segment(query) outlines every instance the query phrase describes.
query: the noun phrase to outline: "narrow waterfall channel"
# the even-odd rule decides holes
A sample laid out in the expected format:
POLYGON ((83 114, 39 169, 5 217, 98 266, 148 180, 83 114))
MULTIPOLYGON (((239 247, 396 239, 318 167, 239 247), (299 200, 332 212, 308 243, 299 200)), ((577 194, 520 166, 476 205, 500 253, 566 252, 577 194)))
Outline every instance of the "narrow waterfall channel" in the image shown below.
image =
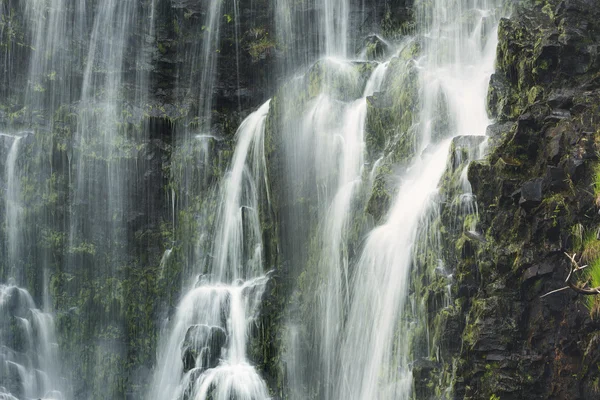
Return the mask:
POLYGON ((269 108, 268 101, 245 120, 236 133, 237 144, 230 170, 224 179, 220 194, 220 208, 216 225, 218 230, 213 243, 213 260, 206 274, 201 273, 179 305, 159 357, 159 367, 155 374, 154 385, 147 397, 157 400, 170 398, 177 399, 191 398, 198 399, 265 399, 269 397, 266 384, 248 361, 246 353, 248 329, 259 309, 264 288, 268 278, 262 275, 262 244, 259 215, 259 201, 265 184, 264 141, 265 122, 269 108))
POLYGON ((7 187, 7 192, 5 206, 5 219, 7 234, 7 245, 8 249, 7 254, 8 264, 12 271, 12 275, 16 275, 18 271, 19 249, 21 245, 20 238, 20 231, 19 227, 22 222, 20 218, 23 206, 21 202, 19 175, 17 171, 18 166, 17 161, 22 137, 18 136, 14 136, 8 155, 6 162, 6 174, 5 178, 7 187))

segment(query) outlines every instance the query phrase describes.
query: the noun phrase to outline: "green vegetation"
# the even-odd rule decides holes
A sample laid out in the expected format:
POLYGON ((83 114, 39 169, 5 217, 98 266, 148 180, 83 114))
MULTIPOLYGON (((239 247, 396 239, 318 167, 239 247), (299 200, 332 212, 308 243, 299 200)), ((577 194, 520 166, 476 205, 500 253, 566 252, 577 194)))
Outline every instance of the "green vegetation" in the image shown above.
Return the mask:
POLYGON ((276 43, 270 36, 266 28, 262 27, 255 27, 246 32, 247 40, 246 49, 250 55, 253 62, 256 62, 269 56, 276 48, 276 43))
MULTIPOLYGON (((579 283, 585 283, 590 287, 600 287, 600 240, 598 240, 596 229, 590 231, 584 236, 580 246, 581 254, 581 263, 588 266, 583 272, 582 276, 578 279, 579 283)), ((597 296, 582 296, 586 306, 589 310, 592 317, 600 317, 600 294, 597 296)), ((577 245, 577 240, 574 241, 577 245)))

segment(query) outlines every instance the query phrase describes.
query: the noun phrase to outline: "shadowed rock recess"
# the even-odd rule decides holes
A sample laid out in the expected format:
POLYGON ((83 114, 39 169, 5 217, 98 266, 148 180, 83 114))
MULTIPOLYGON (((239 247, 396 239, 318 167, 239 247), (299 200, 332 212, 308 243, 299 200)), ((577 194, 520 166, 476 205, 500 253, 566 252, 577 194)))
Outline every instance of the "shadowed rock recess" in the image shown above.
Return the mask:
POLYGON ((600 2, 589 0, 0 0, 0 400, 268 400, 446 400, 600 399, 600 295, 584 295, 565 287, 572 256, 585 270, 575 271, 574 286, 600 287, 600 2))

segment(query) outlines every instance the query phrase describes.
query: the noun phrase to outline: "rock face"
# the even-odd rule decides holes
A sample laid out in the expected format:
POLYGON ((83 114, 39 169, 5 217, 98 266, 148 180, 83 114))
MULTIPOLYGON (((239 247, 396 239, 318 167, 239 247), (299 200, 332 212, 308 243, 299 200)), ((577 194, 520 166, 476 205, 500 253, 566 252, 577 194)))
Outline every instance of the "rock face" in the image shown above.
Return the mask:
MULTIPOLYGON (((496 122, 488 131, 491 145, 488 156, 470 165, 468 174, 479 209, 479 227, 483 241, 466 234, 449 256, 454 266, 452 289, 454 304, 429 317, 432 330, 439 330, 442 365, 433 372, 433 377, 442 374, 453 388, 451 399, 592 399, 598 397, 600 376, 598 369, 600 326, 580 297, 569 290, 542 297, 546 293, 564 286, 569 261, 563 253, 581 252, 582 231, 595 233, 600 221, 594 194, 594 182, 598 160, 600 74, 600 40, 599 9, 593 1, 552 1, 522 2, 514 8, 512 18, 500 21, 497 69, 491 80, 488 107, 496 122)), ((433 378, 428 392, 421 389, 421 398, 436 398, 433 378)))

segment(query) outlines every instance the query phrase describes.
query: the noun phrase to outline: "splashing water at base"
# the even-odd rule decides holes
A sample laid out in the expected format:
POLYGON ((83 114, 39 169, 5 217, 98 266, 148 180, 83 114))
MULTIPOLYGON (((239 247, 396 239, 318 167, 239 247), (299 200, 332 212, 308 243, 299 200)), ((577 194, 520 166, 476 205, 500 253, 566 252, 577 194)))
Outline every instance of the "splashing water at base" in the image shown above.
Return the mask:
POLYGON ((55 336, 54 322, 52 316, 37 309, 29 292, 12 284, 0 286, 0 399, 7 400, 37 398, 59 400, 63 400, 62 380, 59 375, 60 369, 58 358, 58 346, 55 336))

